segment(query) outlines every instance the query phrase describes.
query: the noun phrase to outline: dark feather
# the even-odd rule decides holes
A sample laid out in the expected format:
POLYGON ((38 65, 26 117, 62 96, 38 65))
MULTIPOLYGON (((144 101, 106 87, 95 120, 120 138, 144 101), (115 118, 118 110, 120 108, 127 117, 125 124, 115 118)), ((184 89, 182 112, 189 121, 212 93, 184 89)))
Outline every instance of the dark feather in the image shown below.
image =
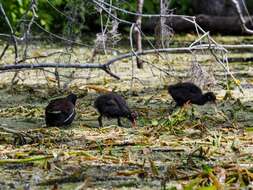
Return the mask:
POLYGON ((202 105, 209 101, 215 101, 215 95, 211 92, 204 94, 202 92, 200 88, 194 84, 192 83, 187 82, 183 83, 178 83, 174 85, 170 85, 168 88, 168 91, 169 93, 176 102, 178 106, 181 106, 188 102, 195 104, 202 105))
MULTIPOLYGON (((108 93, 110 94, 105 94, 100 96, 96 99, 94 103, 94 107, 97 109, 100 114, 100 116, 98 119, 101 127, 102 123, 101 117, 104 116, 108 118, 116 118, 120 119, 121 117, 125 117, 132 121, 136 118, 132 118, 132 113, 123 97, 115 93, 108 93)), ((120 126, 120 121, 118 121, 119 123, 120 126)))
POLYGON ((72 94, 65 98, 61 98, 53 100, 49 103, 45 110, 45 115, 46 125, 49 126, 60 126, 67 125, 71 124, 74 119, 76 113, 75 112, 75 107, 76 95, 72 94))

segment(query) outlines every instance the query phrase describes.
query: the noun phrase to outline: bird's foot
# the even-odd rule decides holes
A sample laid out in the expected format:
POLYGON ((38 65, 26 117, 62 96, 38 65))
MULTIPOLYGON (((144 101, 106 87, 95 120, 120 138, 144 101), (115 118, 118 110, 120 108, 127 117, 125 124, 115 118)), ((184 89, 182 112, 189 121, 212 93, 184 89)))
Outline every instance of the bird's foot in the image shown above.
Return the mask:
POLYGON ((191 102, 189 101, 186 102, 186 104, 185 102, 181 108, 182 113, 183 112, 187 110, 189 110, 187 109, 191 106, 191 102))

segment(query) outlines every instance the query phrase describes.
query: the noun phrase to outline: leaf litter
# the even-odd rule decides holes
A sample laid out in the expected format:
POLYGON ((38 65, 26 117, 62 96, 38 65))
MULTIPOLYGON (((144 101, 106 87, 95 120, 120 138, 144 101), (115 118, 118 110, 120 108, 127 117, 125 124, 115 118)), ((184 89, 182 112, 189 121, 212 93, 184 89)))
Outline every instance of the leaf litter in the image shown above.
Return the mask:
MULTIPOLYGON (((229 96, 219 87, 215 90, 219 99, 217 107, 208 104, 204 106, 189 106, 182 108, 174 108, 175 105, 167 93, 166 84, 176 82, 165 76, 151 78, 151 71, 145 67, 145 71, 136 71, 136 75, 142 82, 135 81, 131 89, 131 77, 126 72, 128 60, 124 60, 120 68, 112 68, 123 74, 124 81, 116 81, 104 75, 93 80, 88 78, 86 82, 76 79, 69 84, 69 91, 73 91, 82 97, 78 100, 76 119, 70 127, 62 128, 46 128, 44 122, 44 109, 49 99, 62 95, 57 89, 57 82, 51 74, 43 83, 34 85, 25 80, 11 89, 3 82, 0 91, 0 115, 1 127, 14 129, 24 133, 26 142, 24 145, 20 145, 17 136, 0 129, 0 187, 4 189, 18 188, 43 189, 157 189, 213 190, 218 189, 241 189, 252 186, 253 176, 252 158, 253 148, 252 132, 253 128, 253 103, 250 89, 243 96, 239 94, 235 84, 226 82, 219 69, 215 71, 215 76, 220 86, 229 86, 229 96), (130 128, 130 123, 124 119, 124 127, 118 127, 115 120, 105 120, 105 128, 98 128, 97 112, 93 107, 93 101, 98 94, 113 90, 120 92, 126 97, 131 108, 139 113, 137 130, 130 128)), ((187 62, 189 58, 185 56, 174 54, 173 67, 177 65, 179 61, 187 62)), ((188 68, 184 65, 176 68, 175 72, 183 73, 188 68)), ((242 84, 248 83, 249 78, 239 78, 242 84)), ((77 77, 87 75, 80 71, 75 73, 77 77)), ((91 71, 93 77, 98 76, 100 71, 91 71)), ((205 58, 205 64, 211 62, 209 58, 205 58)), ((30 71, 29 77, 33 76, 34 72, 30 71)), ((188 75, 181 75, 182 79, 188 75)), ((66 84, 69 80, 63 80, 66 84)), ((165 61, 162 66, 166 67, 165 61)), ((147 58, 152 59, 152 55, 147 58)))

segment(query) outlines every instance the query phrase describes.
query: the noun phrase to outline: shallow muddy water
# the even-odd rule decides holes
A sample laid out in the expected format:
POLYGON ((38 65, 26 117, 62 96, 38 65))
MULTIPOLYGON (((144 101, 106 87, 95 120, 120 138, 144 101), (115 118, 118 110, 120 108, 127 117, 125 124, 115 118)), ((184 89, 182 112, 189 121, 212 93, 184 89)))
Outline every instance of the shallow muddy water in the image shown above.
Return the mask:
MULTIPOLYGON (((111 67, 112 72, 120 76, 121 80, 112 78, 102 71, 97 69, 91 70, 59 69, 61 91, 58 86, 53 69, 30 71, 20 71, 18 83, 11 86, 12 72, 0 73, 0 127, 21 131, 28 135, 26 144, 21 146, 13 143, 18 136, 4 131, 0 131, 0 189, 58 189, 74 189, 82 187, 88 189, 158 189, 162 187, 182 189, 188 185, 194 187, 215 186, 234 187, 238 185, 245 186, 253 181, 252 155, 253 105, 253 84, 251 63, 230 63, 230 70, 239 81, 244 93, 240 92, 239 88, 210 55, 198 55, 198 61, 208 74, 213 73, 209 77, 214 77, 210 86, 203 85, 203 79, 193 75, 190 70, 194 58, 188 54, 164 54, 166 60, 150 55, 142 57, 147 61, 142 71, 132 66, 131 58, 117 62, 111 67), (102 92, 107 90, 119 92, 127 99, 129 106, 139 114, 137 130, 130 128, 130 122, 123 118, 124 127, 118 127, 115 120, 104 120, 104 128, 99 128, 97 120, 98 115, 93 106, 94 99, 102 92), (217 107, 210 104, 202 106, 191 106, 184 109, 174 109, 175 104, 167 92, 167 86, 180 80, 184 81, 197 79, 206 91, 210 90, 214 91, 218 99, 217 107), (44 120, 44 108, 51 99, 68 94, 71 90, 81 96, 76 105, 77 115, 72 125, 65 128, 46 128, 44 120), (231 97, 224 101, 228 85, 231 90, 231 97), (225 182, 220 180, 225 174, 225 182), (218 185, 214 183, 215 179, 219 181, 218 185)), ((84 48, 75 48, 71 61, 76 62, 81 61, 86 63, 92 52, 84 48)), ((34 46, 31 51, 31 55, 38 53, 49 53, 63 48, 48 49, 34 46)), ((114 55, 98 55, 95 60, 104 62, 114 55)), ((242 53, 231 53, 230 57, 247 56, 252 56, 251 51, 242 53)), ((59 55, 48 58, 46 62, 55 61, 59 59, 59 55)), ((7 61, 12 52, 8 52, 4 60, 7 61)), ((62 56, 60 60, 64 62, 66 57, 62 56)))

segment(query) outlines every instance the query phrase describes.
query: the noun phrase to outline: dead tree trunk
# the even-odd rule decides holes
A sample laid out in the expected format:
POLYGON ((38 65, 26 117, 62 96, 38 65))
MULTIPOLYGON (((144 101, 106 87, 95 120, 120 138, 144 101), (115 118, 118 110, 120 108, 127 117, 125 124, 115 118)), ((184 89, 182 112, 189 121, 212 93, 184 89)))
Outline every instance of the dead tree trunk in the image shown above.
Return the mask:
MULTIPOLYGON (((170 28, 168 24, 166 24, 166 17, 160 16, 159 21, 159 23, 157 20, 157 24, 155 26, 155 32, 154 30, 155 35, 156 47, 159 48, 164 48, 169 47, 169 45, 171 38, 173 35, 173 31, 171 27, 170 28)), ((170 14, 169 9, 169 2, 166 0, 160 0, 160 15, 166 15, 170 14)))
MULTIPOLYGON (((234 6, 232 1, 230 0, 193 0, 191 1, 193 9, 193 10, 195 14, 202 14, 216 16, 237 16, 237 12, 235 7, 234 6)), ((246 16, 246 13, 244 9, 245 0, 236 0, 239 6, 242 11, 244 16, 246 16)))
MULTIPOLYGON (((142 17, 139 15, 136 18, 135 37, 136 35, 135 39, 136 39, 137 52, 141 52, 142 50, 142 42, 141 29, 142 17)), ((144 0, 138 0, 137 7, 137 14, 143 14, 142 13, 143 8, 144 0)), ((143 61, 141 60, 137 57, 136 56, 137 66, 139 69, 143 68, 143 61)))
MULTIPOLYGON (((200 15, 196 15, 196 21, 204 30, 216 33, 229 34, 243 34, 247 33, 243 30, 241 25, 240 18, 237 16, 226 17, 222 16, 200 15)), ((191 23, 180 17, 173 17, 169 18, 166 18, 166 24, 170 26, 175 32, 188 32, 195 31, 195 25, 191 23)), ((145 22, 143 22, 142 27, 143 31, 154 31, 154 26, 158 24, 159 22, 159 18, 152 18, 150 19, 149 19, 145 22)), ((244 17, 245 23, 245 24, 248 28, 252 30, 253 29, 253 25, 251 24, 251 20, 253 19, 252 15, 251 17, 244 17)))
MULTIPOLYGON (((163 38, 164 34, 163 33, 163 27, 166 19, 164 17, 160 17, 160 32, 159 30, 160 33, 161 47, 164 47, 164 43, 163 38)), ((160 13, 161 15, 164 14, 164 5, 163 0, 160 0, 160 13)))

